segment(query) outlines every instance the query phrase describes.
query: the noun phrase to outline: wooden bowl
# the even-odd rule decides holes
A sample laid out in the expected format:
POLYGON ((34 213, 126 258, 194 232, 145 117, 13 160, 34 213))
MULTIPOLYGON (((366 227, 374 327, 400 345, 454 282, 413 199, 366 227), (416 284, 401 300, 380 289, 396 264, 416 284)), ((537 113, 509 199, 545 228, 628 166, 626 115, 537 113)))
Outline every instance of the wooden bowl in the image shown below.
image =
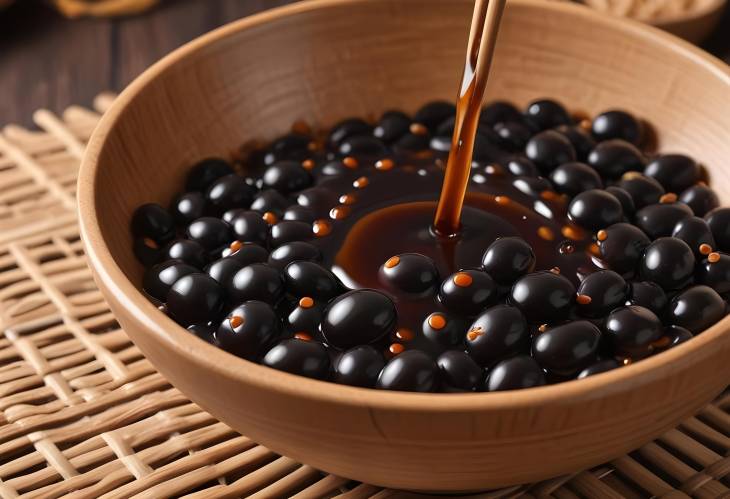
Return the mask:
MULTIPOLYGON (((383 486, 432 491, 468 491, 533 481, 593 466, 640 446, 673 426, 711 400, 730 382, 730 317, 684 345, 627 367, 584 380, 514 392, 478 394, 416 394, 359 389, 299 377, 241 360, 192 336, 162 313, 140 293, 142 269, 133 256, 128 226, 133 209, 146 202, 168 203, 180 187, 189 164, 207 155, 225 155, 250 138, 275 138, 299 118, 324 127, 346 116, 366 115, 397 107, 412 111, 430 99, 455 96, 473 2, 466 0, 326 0, 295 4, 238 21, 195 40, 154 65, 126 89, 103 118, 89 145, 78 183, 81 227, 88 257, 99 284, 123 328, 166 378, 211 414, 274 451, 335 474, 383 486)), ((572 108, 595 113, 613 107, 627 108, 658 126, 662 149, 687 152, 705 163, 724 202, 730 200, 730 171, 725 168, 730 154, 730 74, 727 67, 701 51, 657 30, 610 18, 579 7, 533 0, 510 0, 500 37, 488 99, 505 98, 521 104, 543 95, 560 99, 572 108)))

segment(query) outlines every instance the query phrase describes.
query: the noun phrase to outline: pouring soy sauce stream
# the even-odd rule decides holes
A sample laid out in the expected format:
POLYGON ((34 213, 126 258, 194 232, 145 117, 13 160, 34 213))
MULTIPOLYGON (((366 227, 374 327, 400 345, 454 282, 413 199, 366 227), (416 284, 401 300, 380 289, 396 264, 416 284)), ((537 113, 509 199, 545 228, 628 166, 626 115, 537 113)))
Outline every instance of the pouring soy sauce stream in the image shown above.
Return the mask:
POLYGON ((474 9, 467 48, 466 60, 458 96, 454 131, 443 184, 432 229, 439 237, 452 238, 458 236, 461 225, 461 213, 467 189, 474 145, 482 102, 487 83, 500 23, 507 0, 477 0, 474 9))

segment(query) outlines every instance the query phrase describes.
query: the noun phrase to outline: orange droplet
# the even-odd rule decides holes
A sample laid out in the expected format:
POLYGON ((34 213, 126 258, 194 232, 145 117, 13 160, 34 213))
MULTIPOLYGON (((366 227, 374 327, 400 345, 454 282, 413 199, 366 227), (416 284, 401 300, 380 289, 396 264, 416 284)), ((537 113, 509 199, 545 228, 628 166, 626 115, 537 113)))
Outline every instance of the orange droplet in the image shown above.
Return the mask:
POLYGON ((395 337, 402 341, 409 341, 413 339, 414 335, 413 331, 407 328, 399 328, 396 332, 395 337))
POLYGON ((272 212, 265 212, 262 217, 268 224, 273 225, 277 223, 278 221, 278 217, 272 212))
POLYGON ((598 231, 596 236, 598 241, 604 241, 608 238, 608 234, 607 231, 602 229, 598 231))
POLYGON ((365 187, 369 184, 369 180, 368 178, 363 176, 357 179, 353 182, 353 186, 356 188, 360 189, 365 187))
POLYGON ((467 287, 471 285, 474 279, 468 274, 464 272, 459 272, 454 275, 453 280, 454 284, 460 287, 467 287))
POLYGON ((294 334, 294 338, 304 341, 311 341, 313 337, 309 334, 305 332, 298 332, 294 334))
POLYGON ((559 274, 561 273, 561 269, 559 267, 555 266, 550 269, 550 272, 555 274, 559 274))
POLYGON ((436 330, 443 329, 446 325, 447 321, 443 315, 435 313, 428 317, 428 322, 429 326, 436 330))
POLYGON ((676 194, 674 193, 666 193, 660 197, 659 202, 665 204, 675 203, 676 202, 678 198, 676 194))
POLYGON ((713 249, 709 244, 703 243, 699 246, 699 252, 703 255, 708 255, 712 253, 713 249))
POLYGON ((540 195, 543 199, 548 200, 555 200, 560 199, 560 195, 554 191, 544 190, 546 191, 542 191, 540 195))
POLYGON ((546 332, 549 326, 547 325, 549 324, 543 324, 538 327, 538 332, 542 333, 546 332))
POLYGON ((713 252, 709 254, 707 258, 708 262, 713 263, 714 263, 718 262, 721 258, 720 253, 716 252, 713 252))
POLYGON ((329 213, 330 217, 335 220, 339 220, 343 219, 349 215, 350 209, 346 206, 338 206, 331 209, 329 213))
POLYGON ((236 240, 231 243, 229 247, 232 253, 238 252, 243 246, 243 242, 236 240))
POLYGON ((428 128, 424 125, 423 124, 414 122, 410 125, 409 129, 412 134, 417 135, 427 135, 428 133, 428 128))
POLYGON ((314 301, 311 297, 305 296, 306 297, 302 297, 299 301, 299 306, 306 309, 310 308, 314 305, 314 301))
POLYGON ((585 236, 582 230, 576 227, 570 225, 562 226, 561 232, 565 237, 575 241, 582 240, 585 236))
POLYGON ((588 250, 591 254, 597 257, 600 257, 601 255, 600 249, 598 245, 594 243, 593 243, 589 246, 588 250))
POLYGON ((502 196, 500 195, 495 197, 495 202, 498 204, 502 205, 506 205, 510 203, 510 199, 506 196, 502 196))
POLYGON ((340 196, 339 201, 341 204, 346 205, 351 205, 355 203, 356 199, 356 197, 352 194, 347 194, 340 196))
POLYGON ((152 239, 147 237, 146 236, 143 240, 144 245, 150 248, 154 249, 158 249, 159 247, 157 243, 152 239))
POLYGON ((394 343, 389 346, 389 352, 393 355, 397 355, 403 352, 405 349, 403 345, 399 343, 394 343))
POLYGON ((375 164, 376 169, 380 170, 381 171, 386 171, 391 170, 394 166, 394 161, 388 158, 383 158, 385 159, 378 160, 375 164))
POLYGON ((392 268, 396 266, 400 263, 400 257, 398 256, 392 256, 385 262, 384 266, 387 268, 392 268))
POLYGON ((631 171, 624 173, 621 178, 624 180, 631 180, 643 177, 643 176, 640 172, 636 171, 631 171))
POLYGON ((476 327, 468 331, 466 336, 469 341, 474 341, 480 336, 484 334, 484 333, 481 327, 476 327))
POLYGON ((312 170, 315 166, 315 162, 311 159, 307 159, 302 162, 302 167, 306 170, 312 170))
POLYGON ((342 162, 347 168, 354 169, 358 167, 359 163, 357 159, 353 157, 349 156, 346 156, 342 161, 342 162))
POLYGON ((305 121, 301 120, 297 120, 292 124, 291 131, 294 133, 302 135, 311 135, 311 127, 305 121))
POLYGON ((554 240, 555 239, 555 235, 553 231, 549 228, 545 226, 540 226, 542 227, 539 227, 537 232, 539 237, 545 240, 550 241, 554 240))
POLYGON ((314 152, 320 149, 321 148, 320 144, 316 141, 312 141, 308 143, 307 148, 309 151, 314 152))
POLYGON ((576 298, 576 302, 581 305, 587 305, 591 303, 592 302, 592 298, 588 295, 578 294, 576 298))
POLYGON ((316 236, 320 237, 328 235, 331 231, 331 227, 330 223, 326 220, 321 219, 317 220, 313 224, 312 229, 313 227, 313 232, 316 236))
POLYGON ((584 130, 587 131, 591 131, 592 129, 592 121, 589 119, 584 119, 579 122, 579 126, 584 130))
POLYGON ((243 324, 245 319, 241 316, 231 316, 229 320, 230 325, 233 329, 237 328, 243 324))

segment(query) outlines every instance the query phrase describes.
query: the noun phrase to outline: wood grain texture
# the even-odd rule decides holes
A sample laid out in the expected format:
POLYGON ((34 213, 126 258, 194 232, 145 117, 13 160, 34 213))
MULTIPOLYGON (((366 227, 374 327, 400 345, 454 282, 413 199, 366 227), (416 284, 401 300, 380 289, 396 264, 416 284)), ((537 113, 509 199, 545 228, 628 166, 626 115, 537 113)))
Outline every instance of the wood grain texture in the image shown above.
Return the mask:
MULTIPOLYGON (((225 154, 249 138, 272 138, 300 118, 323 127, 346 115, 362 115, 398 106, 410 111, 426 100, 454 96, 472 3, 467 0, 325 0, 294 6, 245 19, 196 40, 155 65, 122 94, 102 120, 87 150, 78 186, 82 235, 96 279, 123 327, 164 376, 204 409, 268 448, 325 471, 379 485, 445 491, 472 490, 531 481, 598 464, 649 441, 701 407, 721 391, 730 379, 730 318, 675 349, 627 367, 584 380, 517 392, 452 395, 391 393, 353 388, 298 377, 240 360, 189 335, 158 310, 138 291, 141 269, 133 258, 127 226, 133 209, 144 202, 168 202, 191 162, 209 154, 225 154)), ((540 96, 554 97, 592 113, 614 106, 630 109, 658 126, 662 149, 689 152, 705 163, 725 203, 730 200, 730 175, 724 165, 730 149, 726 136, 730 124, 730 70, 698 50, 657 31, 649 31, 635 23, 619 23, 571 5, 549 5, 537 0, 513 0, 508 5, 487 98, 508 98, 520 104, 540 96)))

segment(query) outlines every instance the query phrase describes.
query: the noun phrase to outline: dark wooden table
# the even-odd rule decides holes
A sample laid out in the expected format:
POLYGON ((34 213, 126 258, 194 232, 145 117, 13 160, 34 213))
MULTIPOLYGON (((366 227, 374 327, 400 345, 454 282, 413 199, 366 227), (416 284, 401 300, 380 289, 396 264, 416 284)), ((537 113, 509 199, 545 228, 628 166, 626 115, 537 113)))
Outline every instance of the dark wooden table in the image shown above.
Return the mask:
MULTIPOLYGON (((288 3, 293 0, 165 0, 160 7, 141 15, 120 19, 84 19, 71 21, 63 18, 50 8, 44 0, 16 0, 15 4, 0 14, 0 125, 13 122, 29 125, 32 111, 42 106, 58 112, 70 104, 88 104, 100 90, 120 90, 149 65, 178 46, 215 27, 230 21, 259 11, 288 3)), ((718 29, 704 44, 704 48, 730 63, 730 9, 718 29)))

